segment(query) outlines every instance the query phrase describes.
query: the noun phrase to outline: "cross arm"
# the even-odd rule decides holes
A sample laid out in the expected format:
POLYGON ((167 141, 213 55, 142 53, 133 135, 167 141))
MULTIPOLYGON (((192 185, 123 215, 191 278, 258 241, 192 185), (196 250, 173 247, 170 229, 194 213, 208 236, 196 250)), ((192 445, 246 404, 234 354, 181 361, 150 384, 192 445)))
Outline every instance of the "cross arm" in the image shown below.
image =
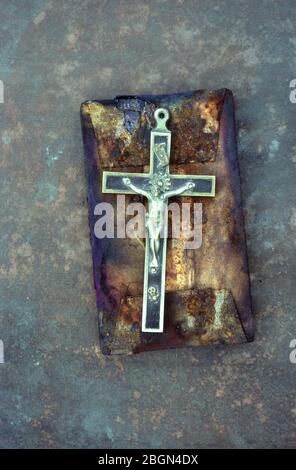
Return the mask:
POLYGON ((215 197, 215 182, 216 178, 215 176, 201 175, 170 175, 171 179, 171 184, 170 191, 166 194, 168 198, 169 197, 180 194, 183 196, 190 196, 211 197, 215 197), (186 190, 186 183, 192 183, 190 189, 186 190))
POLYGON ((137 192, 131 188, 134 186, 143 187, 147 179, 147 175, 140 173, 128 173, 114 172, 104 171, 102 178, 102 193, 129 194, 140 194, 139 189, 137 192), (127 179, 130 180, 130 184, 126 184, 127 179))

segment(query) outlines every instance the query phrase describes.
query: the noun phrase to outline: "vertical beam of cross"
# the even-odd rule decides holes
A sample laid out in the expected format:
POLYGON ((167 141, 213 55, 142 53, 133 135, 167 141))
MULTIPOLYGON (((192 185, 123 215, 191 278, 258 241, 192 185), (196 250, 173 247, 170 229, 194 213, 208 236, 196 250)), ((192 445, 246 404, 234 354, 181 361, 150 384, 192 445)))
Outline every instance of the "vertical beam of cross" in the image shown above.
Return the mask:
POLYGON ((155 112, 156 127, 151 130, 150 139, 150 173, 133 173, 103 172, 102 193, 140 194, 148 199, 148 210, 145 221, 146 235, 142 319, 142 332, 157 333, 163 332, 165 300, 166 254, 167 242, 168 216, 167 210, 169 197, 178 195, 211 197, 215 196, 215 176, 201 175, 170 175, 169 164, 171 145, 171 133, 166 126, 169 116, 168 110, 159 107, 155 112))

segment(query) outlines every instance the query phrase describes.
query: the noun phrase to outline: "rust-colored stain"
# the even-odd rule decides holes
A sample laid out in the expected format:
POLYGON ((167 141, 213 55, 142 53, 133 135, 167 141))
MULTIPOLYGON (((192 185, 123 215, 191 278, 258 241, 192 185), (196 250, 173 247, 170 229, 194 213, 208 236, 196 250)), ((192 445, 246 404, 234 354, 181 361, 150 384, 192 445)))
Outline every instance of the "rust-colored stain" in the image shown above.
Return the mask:
MULTIPOLYGON (((118 97, 113 100, 87 102, 82 105, 81 111, 87 170, 91 237, 93 253, 95 286, 97 294, 101 346, 103 354, 129 354, 151 349, 193 346, 216 343, 236 343, 253 340, 253 327, 246 248, 241 207, 239 173, 237 157, 232 95, 229 90, 222 89, 214 92, 199 91, 190 93, 170 95, 131 97, 118 97), (215 198, 172 198, 172 202, 189 202, 192 208, 195 202, 202 202, 202 244, 198 249, 185 250, 185 239, 169 237, 166 284, 165 329, 161 334, 141 333, 141 318, 145 241, 140 239, 96 239, 93 232, 95 220, 93 213, 95 204, 102 201, 110 201, 116 206, 116 195, 101 195, 101 174, 104 169, 145 172, 149 164, 149 134, 154 124, 153 115, 155 109, 160 106, 169 109, 171 118, 168 125, 172 132, 171 172, 183 174, 205 174, 216 175, 217 185, 215 198)), ((137 196, 127 196, 126 202, 142 200, 137 196)))

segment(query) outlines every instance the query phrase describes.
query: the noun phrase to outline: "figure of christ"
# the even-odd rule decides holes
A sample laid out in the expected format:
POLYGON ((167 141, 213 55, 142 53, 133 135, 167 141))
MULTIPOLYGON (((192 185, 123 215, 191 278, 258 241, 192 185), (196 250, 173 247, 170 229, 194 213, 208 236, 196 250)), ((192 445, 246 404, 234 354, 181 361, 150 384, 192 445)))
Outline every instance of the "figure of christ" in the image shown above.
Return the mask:
POLYGON ((148 233, 150 251, 151 255, 150 260, 151 258, 150 264, 151 272, 156 272, 159 266, 158 258, 160 242, 160 238, 164 225, 166 215, 165 213, 168 199, 173 196, 179 195, 191 189, 195 186, 192 181, 188 181, 180 187, 174 190, 168 191, 164 191, 156 185, 152 185, 151 190, 147 191, 134 185, 129 178, 125 177, 123 181, 125 185, 136 193, 148 198, 148 212, 146 215, 145 225, 147 229, 148 233))

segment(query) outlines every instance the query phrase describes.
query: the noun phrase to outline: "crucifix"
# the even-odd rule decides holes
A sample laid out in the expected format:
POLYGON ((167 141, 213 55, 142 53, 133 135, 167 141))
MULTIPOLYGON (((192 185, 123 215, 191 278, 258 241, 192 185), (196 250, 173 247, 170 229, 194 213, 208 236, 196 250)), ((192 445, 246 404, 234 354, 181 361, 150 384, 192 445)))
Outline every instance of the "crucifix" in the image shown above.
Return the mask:
POLYGON ((150 132, 150 173, 128 173, 103 171, 102 193, 133 194, 140 194, 148 199, 148 209, 145 222, 146 236, 142 317, 142 332, 157 333, 163 332, 165 291, 166 255, 168 224, 168 214, 167 210, 169 198, 177 195, 211 197, 215 197, 215 176, 199 175, 170 175, 169 163, 171 144, 171 132, 167 128, 166 124, 169 118, 169 110, 162 108, 157 108, 154 114, 156 125, 150 132))

